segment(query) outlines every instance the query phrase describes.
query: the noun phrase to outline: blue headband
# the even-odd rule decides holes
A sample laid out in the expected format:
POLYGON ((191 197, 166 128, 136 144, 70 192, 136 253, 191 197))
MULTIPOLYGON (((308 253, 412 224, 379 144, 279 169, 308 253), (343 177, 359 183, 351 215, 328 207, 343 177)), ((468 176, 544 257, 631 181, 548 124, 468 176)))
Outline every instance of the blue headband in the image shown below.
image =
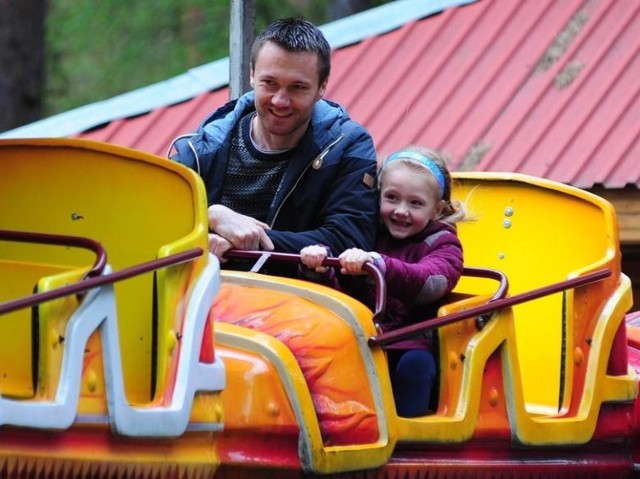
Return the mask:
POLYGON ((435 162, 430 158, 419 153, 410 151, 400 151, 389 156, 384 163, 385 166, 392 161, 403 158, 415 160, 427 168, 433 175, 438 182, 440 197, 442 200, 446 188, 446 184, 444 176, 441 170, 435 162))

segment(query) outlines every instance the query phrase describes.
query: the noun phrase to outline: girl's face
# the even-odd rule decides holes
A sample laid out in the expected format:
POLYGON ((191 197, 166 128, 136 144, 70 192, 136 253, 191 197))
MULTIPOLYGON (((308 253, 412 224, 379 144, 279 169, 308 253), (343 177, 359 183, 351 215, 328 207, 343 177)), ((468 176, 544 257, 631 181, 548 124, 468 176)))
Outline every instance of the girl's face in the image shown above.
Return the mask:
POLYGON ((422 231, 430 221, 440 217, 443 207, 443 201, 439 198, 438 182, 430 172, 419 170, 398 160, 397 163, 387 166, 381 186, 380 203, 380 218, 393 238, 398 239, 404 239, 412 236, 422 231))

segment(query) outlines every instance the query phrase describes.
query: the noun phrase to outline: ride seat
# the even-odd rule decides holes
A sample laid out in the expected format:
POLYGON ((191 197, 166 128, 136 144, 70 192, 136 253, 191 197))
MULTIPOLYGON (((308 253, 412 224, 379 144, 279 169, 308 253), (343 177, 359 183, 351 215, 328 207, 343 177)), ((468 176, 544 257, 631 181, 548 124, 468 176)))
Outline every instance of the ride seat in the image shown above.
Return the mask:
MULTIPOLYGON (((206 250, 206 205, 203 187, 190 172, 175 163, 132 150, 91 141, 42 139, 40 140, 0 140, 0 223, 3 229, 91 238, 104 245, 109 265, 116 271, 196 247, 206 250)), ((126 396, 133 405, 163 401, 165 382, 175 367, 176 346, 189 292, 207 260, 205 255, 195 261, 140 275, 115 284, 119 336, 126 396)), ((75 307, 64 309, 74 298, 66 298, 39 305, 39 325, 32 327, 30 310, 19 310, 3 319, 0 351, 5 382, 2 388, 3 395, 50 397, 55 394, 64 340, 66 320, 75 307), (39 381, 37 388, 32 384, 32 368, 39 381)), ((0 242, 0 280, 3 285, 0 301, 30 294, 36 285, 39 291, 54 288, 78 280, 94 260, 92 253, 83 249, 15 242, 0 242)), ((90 339, 85 356, 85 375, 100 377, 103 369, 100 339, 95 335, 90 339)), ((83 393, 92 396, 103 394, 102 385, 87 380, 83 393)))
MULTIPOLYGON (((569 290, 514 306, 514 323, 519 361, 527 410, 533 414, 556 415, 571 409, 572 399, 580 397, 585 378, 585 362, 588 358, 595 326, 604 309, 614 306, 608 303, 621 283, 621 258, 618 243, 618 232, 613 207, 603 199, 576 188, 526 175, 456 173, 454 195, 466 204, 469 220, 459 223, 459 233, 465 251, 465 265, 493 268, 505 273, 509 282, 509 294, 513 296, 606 268, 612 272, 608 278, 577 290, 569 290), (585 359, 580 366, 577 356, 585 359)), ((627 374, 625 329, 620 325, 609 360, 609 374, 627 374)), ((457 289, 464 291, 476 287, 463 279, 457 289)))

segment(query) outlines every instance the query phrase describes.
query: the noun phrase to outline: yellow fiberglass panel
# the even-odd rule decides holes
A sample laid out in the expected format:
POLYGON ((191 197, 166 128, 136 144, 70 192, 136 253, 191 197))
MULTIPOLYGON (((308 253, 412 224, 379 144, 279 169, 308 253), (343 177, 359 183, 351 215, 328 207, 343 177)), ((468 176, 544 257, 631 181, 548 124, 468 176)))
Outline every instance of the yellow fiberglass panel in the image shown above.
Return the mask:
MULTIPOLYGON (((108 262, 114 271, 156 259, 162 247, 192 237, 184 246, 206 246, 206 231, 196 231, 206 219, 206 204, 203 196, 196 195, 197 183, 185 169, 167 160, 131 150, 95 142, 47 139, 43 140, 9 140, 0 142, 0 189, 3 199, 0 203, 0 218, 5 229, 87 237, 98 241, 105 247, 108 262)), ((150 400, 155 388, 152 378, 156 373, 154 361, 154 274, 148 273, 115 284, 117 308, 126 393, 129 400, 136 403, 144 403, 150 400)), ((87 264, 87 252, 75 248, 65 249, 58 248, 56 262, 75 266, 87 264)), ((174 281, 172 296, 161 299, 160 316, 170 310, 166 305, 176 305, 190 274, 179 274, 179 281, 174 281)), ((42 253, 30 252, 32 261, 50 261, 51 249, 42 253)), ((160 318, 167 324, 157 325, 160 332, 174 327, 175 318, 160 318)))
MULTIPOLYGON (((465 265, 493 268, 503 271, 508 277, 510 295, 522 293, 568 279, 580 272, 589 271, 607 266, 615 252, 615 238, 611 237, 613 226, 602 201, 580 190, 544 180, 523 175, 495 174, 457 174, 454 186, 455 195, 466 204, 467 220, 459 224, 459 233, 464 246, 465 265)), ((563 352, 568 346, 562 332, 572 327, 572 318, 566 318, 562 292, 513 307, 514 313, 519 362, 523 377, 524 396, 529 412, 541 414, 556 414, 560 408, 565 384, 561 381, 572 372, 564 369, 563 352)))
POLYGON ((357 342, 353 340, 353 331, 336 314, 298 295, 271 289, 234 284, 227 281, 222 286, 213 308, 216 321, 233 324, 265 333, 278 339, 290 349, 300 364, 313 398, 323 439, 325 444, 336 445, 350 444, 353 440, 359 443, 376 443, 380 435, 374 402, 371 396, 371 387, 366 381, 367 377, 346 375, 345 371, 351 368, 364 369, 360 365, 363 360, 357 342))
MULTIPOLYGON (((216 342, 254 352, 268 358, 278 372, 300 430, 300 459, 304 469, 316 473, 328 473, 381 465, 389 458, 395 443, 394 424, 386 413, 394 409, 384 351, 370 349, 365 339, 375 334, 371 311, 352 298, 324 286, 298 280, 235 272, 223 272, 223 284, 212 309, 216 319, 216 342)), ((246 395, 235 390, 239 385, 237 381, 230 381, 222 396, 235 399, 238 410, 249 411, 253 400, 258 399, 259 394, 246 395)), ((226 429, 230 434, 240 425, 227 422, 226 429)), ((226 418, 239 422, 235 414, 226 418)))
MULTIPOLYGON (((33 350, 35 346, 33 325, 34 317, 31 308, 25 308, 0 316, 0 390, 4 396, 25 397, 31 397, 35 394, 33 380, 33 350)), ((4 257, 12 247, 14 243, 0 242, 0 303, 15 300, 26 297, 32 294, 38 282, 39 278, 61 272, 66 269, 52 265, 35 263, 11 261, 4 261, 4 257)))

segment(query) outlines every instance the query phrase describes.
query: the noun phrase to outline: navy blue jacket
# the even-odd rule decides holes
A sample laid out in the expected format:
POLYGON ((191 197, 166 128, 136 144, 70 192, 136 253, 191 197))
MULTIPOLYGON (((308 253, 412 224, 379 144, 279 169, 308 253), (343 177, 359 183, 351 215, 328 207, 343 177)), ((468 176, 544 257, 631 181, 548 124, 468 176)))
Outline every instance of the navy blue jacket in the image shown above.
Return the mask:
MULTIPOLYGON (((310 125, 286 171, 269 210, 267 221, 271 228, 268 233, 277 251, 297 254, 305 245, 322 244, 328 246, 335 255, 350 247, 357 247, 367 250, 373 249, 377 225, 376 157, 373 140, 364 128, 352 120, 341 106, 328 100, 320 100, 315 105, 310 125)), ((244 116, 255 110, 253 91, 224 105, 205 119, 194 135, 176 141, 174 159, 198 172, 203 179, 206 187, 209 205, 219 203, 230 149, 230 135, 237 122, 244 116)))

